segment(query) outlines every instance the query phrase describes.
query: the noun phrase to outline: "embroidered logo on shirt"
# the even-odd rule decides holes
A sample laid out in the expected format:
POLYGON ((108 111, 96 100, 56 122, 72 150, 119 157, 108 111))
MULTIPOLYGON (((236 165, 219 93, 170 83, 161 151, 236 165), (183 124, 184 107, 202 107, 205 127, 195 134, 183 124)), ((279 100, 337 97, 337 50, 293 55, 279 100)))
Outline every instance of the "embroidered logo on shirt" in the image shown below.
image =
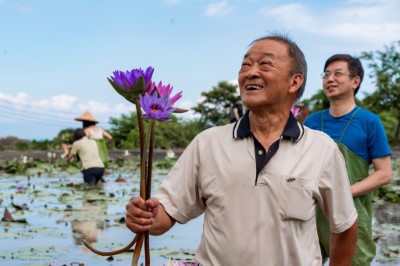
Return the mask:
POLYGON ((289 183, 296 181, 295 180, 297 179, 292 177, 285 180, 289 183))

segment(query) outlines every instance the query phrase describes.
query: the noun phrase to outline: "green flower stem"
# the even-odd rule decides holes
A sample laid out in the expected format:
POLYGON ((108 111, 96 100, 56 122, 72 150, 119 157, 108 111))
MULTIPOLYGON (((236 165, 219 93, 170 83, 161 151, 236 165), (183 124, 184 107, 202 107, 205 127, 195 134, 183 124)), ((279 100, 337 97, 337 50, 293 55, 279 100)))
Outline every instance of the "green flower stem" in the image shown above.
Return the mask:
POLYGON ((140 185, 140 195, 144 200, 146 197, 146 154, 145 149, 146 145, 144 129, 144 125, 142 117, 141 108, 140 109, 139 99, 135 100, 135 101, 139 131, 140 141, 140 150, 141 164, 140 185))
MULTIPOLYGON (((149 136, 150 138, 148 150, 148 159, 147 170, 146 189, 146 199, 149 199, 151 196, 152 173, 153 154, 154 146, 155 124, 155 120, 151 120, 150 128, 150 132, 149 136)), ((145 237, 144 241, 145 245, 145 264, 146 266, 150 266, 150 248, 149 235, 149 231, 145 231, 145 237)))
POLYGON ((139 99, 136 99, 135 102, 137 117, 139 131, 140 143, 140 157, 142 158, 144 150, 145 144, 145 137, 144 126, 141 109, 139 102, 139 99))
POLYGON ((149 151, 148 158, 147 172, 146 189, 146 199, 149 199, 151 196, 152 173, 153 154, 154 146, 155 124, 156 120, 151 120, 150 129, 150 139, 148 151, 149 151))

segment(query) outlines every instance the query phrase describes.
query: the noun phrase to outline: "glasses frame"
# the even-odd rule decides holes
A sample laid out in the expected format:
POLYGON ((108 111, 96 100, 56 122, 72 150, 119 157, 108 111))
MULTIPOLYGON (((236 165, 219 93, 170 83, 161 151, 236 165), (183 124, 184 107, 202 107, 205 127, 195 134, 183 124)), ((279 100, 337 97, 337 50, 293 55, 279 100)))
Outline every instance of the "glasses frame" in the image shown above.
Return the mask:
POLYGON ((345 75, 347 75, 351 77, 355 77, 356 75, 346 72, 339 71, 331 72, 326 71, 322 73, 320 73, 322 74, 320 75, 323 80, 329 79, 333 74, 334 79, 335 78, 339 78, 345 75))

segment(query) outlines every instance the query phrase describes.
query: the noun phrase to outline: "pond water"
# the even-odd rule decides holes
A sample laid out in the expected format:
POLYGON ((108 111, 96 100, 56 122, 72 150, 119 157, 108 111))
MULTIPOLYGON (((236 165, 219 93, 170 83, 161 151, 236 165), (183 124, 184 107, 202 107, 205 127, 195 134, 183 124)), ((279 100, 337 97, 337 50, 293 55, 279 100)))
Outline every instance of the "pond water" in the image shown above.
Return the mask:
MULTIPOLYGON (((31 265, 69 265, 74 262, 86 265, 126 265, 130 263, 133 253, 129 252, 111 257, 105 257, 97 255, 88 250, 82 243, 83 238, 92 243, 95 248, 104 251, 109 251, 121 248, 130 242, 135 235, 125 227, 124 219, 125 213, 125 205, 132 194, 139 194, 136 190, 139 186, 139 177, 131 174, 109 174, 105 178, 106 182, 97 189, 93 189, 82 185, 82 174, 72 175, 33 176, 29 178, 25 176, 6 176, 0 177, 0 212, 1 218, 6 207, 16 221, 26 219, 27 223, 18 223, 0 222, 0 265, 14 266, 31 265), (118 179, 127 182, 117 182, 118 179)), ((202 216, 186 225, 177 225, 163 236, 155 237, 150 237, 152 265, 167 265, 169 258, 191 259, 199 241, 202 228, 202 216)), ((153 186, 157 187, 165 172, 155 172, 153 186)))
MULTIPOLYGON (((96 265, 118 266, 123 265, 129 265, 133 254, 129 252, 111 257, 105 257, 97 255, 88 250, 82 243, 83 238, 92 243, 95 248, 104 251, 109 251, 121 248, 130 242, 134 236, 124 225, 125 205, 131 195, 138 194, 139 180, 138 174, 116 173, 105 176, 106 183, 102 184, 100 188, 94 189, 82 185, 82 174, 71 175, 61 174, 38 176, 0 176, 0 214, 3 218, 3 212, 7 208, 15 220, 23 221, 25 219, 27 223, 0 222, 0 265, 14 266, 35 265, 96 265)), ((190 261, 199 242, 202 229, 202 216, 185 225, 177 225, 164 235, 150 238, 151 254, 151 265, 167 265, 170 258, 190 261)), ((373 265, 400 265, 400 205, 380 202, 374 204, 374 238, 378 245, 378 253, 373 265)), ((153 188, 157 188, 166 173, 157 170, 154 174, 153 188)), ((144 261, 142 256, 140 262, 144 261)))

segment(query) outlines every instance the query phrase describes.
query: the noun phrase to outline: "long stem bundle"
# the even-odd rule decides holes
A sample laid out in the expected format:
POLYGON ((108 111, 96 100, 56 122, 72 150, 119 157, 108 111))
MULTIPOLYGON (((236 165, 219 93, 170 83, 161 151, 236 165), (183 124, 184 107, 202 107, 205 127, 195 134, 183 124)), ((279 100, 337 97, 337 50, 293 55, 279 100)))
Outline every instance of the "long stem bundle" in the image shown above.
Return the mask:
MULTIPOLYGON (((139 126, 140 144, 140 156, 141 160, 140 183, 140 195, 143 199, 148 200, 151 196, 151 191, 153 155, 154 143, 155 126, 155 122, 156 121, 152 120, 149 128, 149 134, 145 135, 144 130, 144 125, 141 113, 139 102, 137 102, 136 105, 138 128, 139 126), (146 151, 148 148, 148 154, 146 151)), ((84 240, 83 243, 87 248, 98 255, 107 256, 115 255, 124 252, 128 250, 135 244, 136 244, 133 255, 131 265, 133 266, 137 266, 143 244, 144 241, 145 247, 145 265, 150 266, 150 253, 149 234, 149 230, 148 232, 136 234, 133 240, 125 247, 115 251, 106 252, 95 249, 91 244, 84 240)))

